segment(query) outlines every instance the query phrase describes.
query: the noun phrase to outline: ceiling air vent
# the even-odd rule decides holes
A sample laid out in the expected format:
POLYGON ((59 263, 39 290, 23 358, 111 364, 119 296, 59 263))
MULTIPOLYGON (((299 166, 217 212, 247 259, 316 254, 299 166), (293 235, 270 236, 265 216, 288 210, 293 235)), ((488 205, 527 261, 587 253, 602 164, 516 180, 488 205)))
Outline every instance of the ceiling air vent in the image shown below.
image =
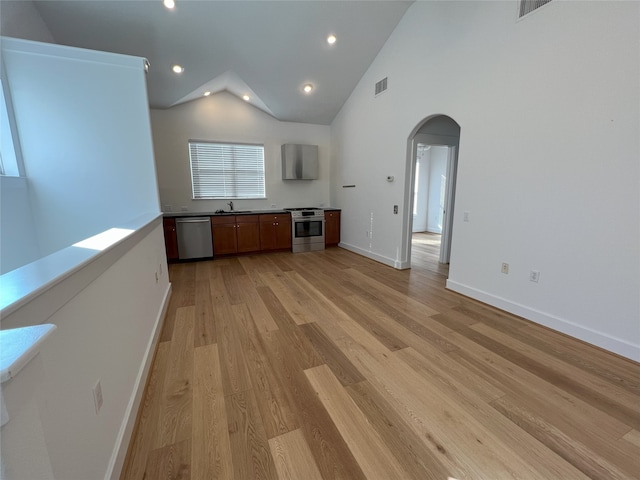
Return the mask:
POLYGON ((520 0, 519 18, 521 18, 537 9, 550 2, 552 0, 520 0))
POLYGON ((375 96, 377 96, 387 90, 387 77, 386 77, 381 80, 375 84, 375 96))

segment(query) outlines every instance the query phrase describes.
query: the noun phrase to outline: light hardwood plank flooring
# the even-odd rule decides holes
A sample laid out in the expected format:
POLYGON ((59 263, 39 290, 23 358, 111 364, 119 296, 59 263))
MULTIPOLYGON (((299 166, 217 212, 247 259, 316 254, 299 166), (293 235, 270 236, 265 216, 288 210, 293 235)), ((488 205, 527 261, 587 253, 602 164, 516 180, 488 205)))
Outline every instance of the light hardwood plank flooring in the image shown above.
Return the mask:
POLYGON ((411 260, 413 268, 422 268, 448 277, 449 265, 440 263, 439 260, 441 241, 441 234, 426 232, 416 232, 412 234, 412 251, 411 260))
POLYGON ((640 365, 446 290, 433 245, 416 246, 414 234, 413 269, 401 272, 339 248, 301 254, 275 253, 169 266, 173 293, 121 479, 323 480, 602 479, 640 479, 640 365))

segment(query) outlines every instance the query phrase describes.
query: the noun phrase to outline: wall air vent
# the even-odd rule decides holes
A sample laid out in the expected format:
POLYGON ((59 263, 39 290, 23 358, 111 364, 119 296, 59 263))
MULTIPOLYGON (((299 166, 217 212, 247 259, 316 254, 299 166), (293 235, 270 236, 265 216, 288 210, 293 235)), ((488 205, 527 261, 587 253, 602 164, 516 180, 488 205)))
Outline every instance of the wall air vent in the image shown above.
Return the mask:
POLYGON ((537 9, 550 2, 552 0, 520 0, 519 14, 519 18, 521 18, 537 9))
POLYGON ((387 90, 387 77, 386 77, 381 80, 375 84, 375 96, 377 96, 387 90))

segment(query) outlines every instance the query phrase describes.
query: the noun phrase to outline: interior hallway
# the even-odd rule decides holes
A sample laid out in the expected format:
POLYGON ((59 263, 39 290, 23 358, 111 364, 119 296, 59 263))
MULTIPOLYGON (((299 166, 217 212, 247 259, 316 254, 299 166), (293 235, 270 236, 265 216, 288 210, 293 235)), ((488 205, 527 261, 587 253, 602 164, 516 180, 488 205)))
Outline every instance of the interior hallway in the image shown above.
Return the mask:
POLYGON ((424 232, 413 232, 412 237, 411 264, 413 268, 423 269, 448 277, 449 268, 449 264, 443 264, 438 262, 439 258, 441 242, 441 235, 436 233, 424 232))

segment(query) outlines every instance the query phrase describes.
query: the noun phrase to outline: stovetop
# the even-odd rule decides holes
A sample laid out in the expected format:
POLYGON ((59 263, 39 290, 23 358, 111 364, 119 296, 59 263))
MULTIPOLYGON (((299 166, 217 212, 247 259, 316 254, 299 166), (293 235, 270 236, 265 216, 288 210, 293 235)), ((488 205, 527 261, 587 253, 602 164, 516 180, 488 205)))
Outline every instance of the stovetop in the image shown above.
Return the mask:
POLYGON ((290 211, 292 218, 305 217, 324 217, 324 212, 322 208, 316 207, 302 207, 298 208, 285 208, 284 211, 290 211))

